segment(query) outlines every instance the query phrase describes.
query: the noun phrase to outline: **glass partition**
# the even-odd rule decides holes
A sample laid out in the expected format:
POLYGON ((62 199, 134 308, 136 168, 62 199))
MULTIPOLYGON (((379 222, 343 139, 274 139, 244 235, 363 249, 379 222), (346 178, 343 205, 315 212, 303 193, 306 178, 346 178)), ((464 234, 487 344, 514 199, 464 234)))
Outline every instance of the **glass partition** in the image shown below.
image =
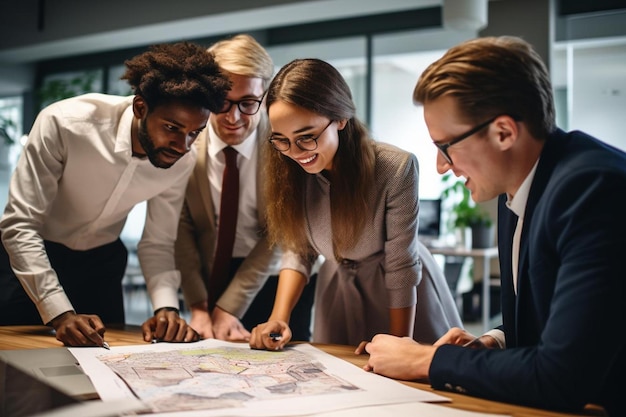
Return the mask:
POLYGON ((340 72, 350 87, 357 110, 357 115, 362 121, 366 122, 367 102, 367 63, 366 36, 346 38, 281 45, 269 47, 267 49, 275 64, 277 70, 294 59, 301 58, 317 58, 328 62, 340 72))
POLYGON ((398 33, 378 35, 373 38, 373 58, 372 129, 376 139, 393 144, 415 154, 420 164, 420 198, 433 199, 439 198, 443 187, 441 177, 436 170, 436 156, 437 150, 430 137, 423 118, 423 108, 413 105, 412 94, 419 77, 429 64, 441 57, 448 48, 466 39, 476 36, 473 32, 433 29, 409 31, 398 33))
POLYGON ((626 38, 607 39, 583 42, 565 42, 556 44, 553 51, 551 74, 556 96, 557 121, 560 127, 566 130, 581 130, 618 148, 626 150, 626 139, 623 134, 622 120, 626 110, 626 38))

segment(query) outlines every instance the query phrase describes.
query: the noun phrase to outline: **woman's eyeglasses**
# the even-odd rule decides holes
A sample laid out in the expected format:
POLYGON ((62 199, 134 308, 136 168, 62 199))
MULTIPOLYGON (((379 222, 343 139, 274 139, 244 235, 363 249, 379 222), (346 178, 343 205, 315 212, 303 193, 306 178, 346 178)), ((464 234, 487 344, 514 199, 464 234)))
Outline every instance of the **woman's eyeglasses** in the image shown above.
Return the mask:
MULTIPOLYGON (((294 141, 295 145, 300 149, 304 151, 312 151, 318 148, 318 144, 317 142, 320 137, 327 129, 333 122, 333 119, 326 126, 318 135, 314 136, 303 136, 299 138, 294 141)), ((272 136, 269 139, 270 144, 278 151, 285 152, 289 150, 291 146, 291 141, 286 138, 276 138, 272 136)))

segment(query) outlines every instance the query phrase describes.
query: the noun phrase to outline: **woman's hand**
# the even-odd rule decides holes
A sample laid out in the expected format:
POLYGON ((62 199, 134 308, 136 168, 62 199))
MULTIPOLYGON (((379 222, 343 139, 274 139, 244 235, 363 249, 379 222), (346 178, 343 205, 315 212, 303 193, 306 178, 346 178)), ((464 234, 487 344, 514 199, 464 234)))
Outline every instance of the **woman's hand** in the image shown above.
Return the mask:
POLYGON ((286 344, 291 340, 292 333, 287 323, 280 320, 269 320, 268 322, 259 324, 252 331, 249 343, 250 347, 254 349, 279 350, 283 349, 286 344))

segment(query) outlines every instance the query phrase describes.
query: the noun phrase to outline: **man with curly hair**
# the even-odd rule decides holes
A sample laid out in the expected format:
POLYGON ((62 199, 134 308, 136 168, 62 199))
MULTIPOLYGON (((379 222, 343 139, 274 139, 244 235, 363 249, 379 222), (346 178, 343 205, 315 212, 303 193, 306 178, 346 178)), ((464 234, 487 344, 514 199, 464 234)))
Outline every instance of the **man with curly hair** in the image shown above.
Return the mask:
POLYGON ((191 145, 206 125, 210 112, 220 110, 230 86, 209 53, 199 45, 184 42, 170 45, 158 45, 126 62, 126 72, 122 77, 133 87, 134 95, 127 97, 91 93, 57 102, 42 110, 35 121, 10 183, 8 203, 0 223, 0 231, 5 250, 0 252, 0 324, 49 324, 55 329, 57 339, 70 346, 104 346, 105 324, 125 323, 122 284, 128 251, 119 238, 127 216, 136 204, 147 200, 147 215, 142 237, 138 245, 138 254, 155 313, 143 325, 144 340, 187 342, 198 340, 199 336, 178 314, 180 275, 174 263, 174 242, 187 180, 196 160, 191 145))

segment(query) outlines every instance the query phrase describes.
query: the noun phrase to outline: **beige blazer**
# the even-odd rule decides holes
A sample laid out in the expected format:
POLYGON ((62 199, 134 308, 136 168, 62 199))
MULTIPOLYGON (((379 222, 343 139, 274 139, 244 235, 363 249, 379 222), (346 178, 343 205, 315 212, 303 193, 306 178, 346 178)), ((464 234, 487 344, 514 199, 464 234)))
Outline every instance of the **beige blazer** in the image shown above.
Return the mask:
MULTIPOLYGON (((208 153, 208 129, 204 129, 194 144, 197 148, 198 158, 189 180, 179 223, 177 240, 175 246, 175 256, 177 269, 181 272, 183 294, 186 303, 190 305, 207 299, 207 291, 204 280, 210 278, 217 237, 214 206, 207 173, 208 153)), ((257 185, 258 227, 257 232, 260 238, 257 244, 243 262, 224 293, 216 303, 219 307, 239 318, 243 316, 268 277, 276 274, 281 252, 276 248, 270 248, 264 232, 265 228, 265 201, 262 190, 262 164, 259 160, 258 166, 257 185)), ((259 147, 265 145, 266 122, 262 121, 257 129, 257 139, 259 147)), ((260 159, 262 153, 260 148, 258 154, 260 159)))

